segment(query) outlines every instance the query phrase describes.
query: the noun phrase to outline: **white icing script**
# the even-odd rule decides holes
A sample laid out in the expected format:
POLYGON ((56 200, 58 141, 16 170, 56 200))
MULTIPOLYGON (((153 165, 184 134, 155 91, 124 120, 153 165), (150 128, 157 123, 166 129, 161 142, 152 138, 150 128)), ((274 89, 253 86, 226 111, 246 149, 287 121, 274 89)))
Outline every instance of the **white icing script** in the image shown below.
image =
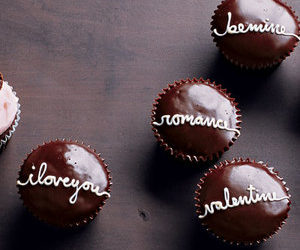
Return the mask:
POLYGON ((292 36, 300 40, 299 36, 293 33, 290 33, 286 32, 286 29, 284 25, 275 24, 273 23, 269 23, 269 19, 265 19, 264 24, 257 24, 249 23, 247 27, 242 23, 240 23, 237 25, 231 25, 232 12, 228 12, 228 19, 226 31, 223 33, 219 33, 216 28, 212 31, 218 36, 224 36, 228 33, 229 34, 237 34, 251 32, 270 33, 280 35, 288 36, 292 36))
MULTIPOLYGON (((86 191, 90 190, 91 192, 96 194, 97 196, 101 196, 106 195, 110 198, 110 195, 107 191, 99 192, 99 186, 96 186, 92 183, 88 181, 83 182, 80 186, 80 184, 79 180, 71 179, 71 181, 69 177, 58 177, 51 175, 46 176, 43 180, 43 178, 47 170, 47 163, 43 162, 40 166, 37 179, 34 181, 32 180, 33 176, 32 172, 29 176, 27 181, 23 183, 18 180, 16 185, 25 186, 29 184, 33 186, 38 185, 44 185, 48 186, 53 185, 56 187, 61 183, 62 183, 64 187, 68 188, 71 187, 76 188, 76 190, 69 200, 70 203, 74 205, 77 200, 79 191, 82 189, 86 191)), ((31 170, 35 170, 35 166, 33 165, 31 170)))
POLYGON ((284 196, 280 198, 277 198, 277 196, 276 192, 268 193, 254 194, 255 190, 257 193, 257 190, 251 183, 247 189, 248 192, 249 190, 249 197, 245 196, 240 196, 237 198, 232 196, 230 201, 230 197, 229 190, 226 186, 224 189, 224 195, 225 205, 220 201, 214 201, 209 204, 211 205, 205 204, 205 211, 203 215, 199 215, 200 220, 201 219, 205 217, 209 214, 213 214, 216 208, 216 210, 226 210, 229 208, 233 208, 238 206, 249 205, 252 203, 254 204, 258 202, 262 201, 266 202, 267 201, 273 202, 271 201, 280 201, 285 199, 289 199, 289 197, 288 196, 284 196))
POLYGON ((225 121, 221 119, 216 120, 215 118, 209 117, 204 118, 201 116, 194 117, 193 115, 186 115, 176 114, 171 117, 170 115, 163 115, 161 118, 161 123, 155 122, 152 123, 157 126, 161 126, 165 123, 170 126, 172 125, 179 126, 177 125, 182 125, 186 122, 193 126, 197 125, 210 127, 217 128, 222 130, 233 131, 240 135, 240 131, 237 129, 233 128, 229 128, 228 125, 227 121, 225 121))

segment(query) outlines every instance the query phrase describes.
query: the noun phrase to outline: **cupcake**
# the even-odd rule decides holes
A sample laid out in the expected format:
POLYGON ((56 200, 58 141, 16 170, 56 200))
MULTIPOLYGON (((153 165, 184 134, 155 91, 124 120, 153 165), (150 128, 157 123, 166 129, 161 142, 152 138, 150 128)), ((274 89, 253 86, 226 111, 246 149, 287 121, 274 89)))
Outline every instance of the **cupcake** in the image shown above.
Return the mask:
POLYGON ((288 6, 279 0, 224 0, 218 7, 212 19, 211 28, 214 41, 228 60, 237 65, 245 68, 256 69, 260 69, 270 67, 278 64, 284 60, 294 49, 300 40, 299 21, 293 10, 288 6))
POLYGON ((5 81, 4 82, 2 73, 0 73, 0 151, 4 148, 15 131, 16 128, 20 119, 20 105, 18 102, 19 100, 12 88, 12 87, 7 84, 9 83, 5 81))
POLYGON ((226 161, 212 169, 201 179, 196 192, 196 202, 197 214, 203 225, 216 236, 227 242, 247 245, 260 242, 266 240, 279 230, 287 217, 290 206, 290 196, 284 182, 272 168, 268 168, 266 164, 249 160, 235 159, 230 162, 226 161))
POLYGON ((154 134, 163 148, 171 154, 184 160, 195 161, 205 161, 217 158, 233 144, 240 134, 240 119, 239 110, 235 101, 221 86, 206 80, 193 78, 193 80, 188 79, 175 82, 164 89, 158 96, 153 105, 152 116, 152 126, 154 134))
POLYGON ((21 198, 24 204, 32 214, 41 220, 52 225, 63 227, 70 227, 83 225, 94 219, 105 203, 106 199, 110 197, 111 178, 107 166, 102 158, 93 150, 89 147, 77 142, 62 140, 56 140, 39 146, 29 154, 21 167, 17 184, 21 198))

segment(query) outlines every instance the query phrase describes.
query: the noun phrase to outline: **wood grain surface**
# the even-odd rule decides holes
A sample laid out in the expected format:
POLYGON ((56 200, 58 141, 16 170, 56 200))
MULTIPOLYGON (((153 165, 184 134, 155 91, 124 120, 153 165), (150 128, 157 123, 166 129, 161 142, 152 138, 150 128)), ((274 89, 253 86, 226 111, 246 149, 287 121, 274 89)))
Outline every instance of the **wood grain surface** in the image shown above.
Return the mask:
MULTIPOLYGON (((175 80, 190 77, 211 78, 226 87, 237 100, 242 111, 242 135, 231 149, 222 156, 221 160, 242 156, 265 161, 277 169, 289 186, 292 197, 292 207, 287 223, 278 234, 264 244, 250 248, 265 250, 299 249, 300 201, 300 153, 300 129, 300 80, 299 71, 300 59, 299 48, 278 67, 271 71, 258 73, 241 71, 225 61, 213 43, 210 33, 211 16, 219 1, 213 0, 75 0, 71 1, 51 0, 1 0, 0 15, 0 71, 17 92, 22 106, 21 122, 6 150, 0 154, 0 249, 46 249, 161 250, 238 249, 224 244, 205 232, 195 214, 193 197, 197 182, 211 164, 193 165, 183 164, 172 159, 159 149, 151 130, 150 117, 153 100, 161 89, 175 80), (108 163, 113 177, 112 196, 94 222, 83 228, 71 231, 58 230, 39 222, 26 211, 17 193, 16 182, 19 167, 29 151, 43 142, 56 138, 70 138, 84 141, 101 153, 108 163)), ((287 0, 297 12, 300 16, 300 0, 287 0)))

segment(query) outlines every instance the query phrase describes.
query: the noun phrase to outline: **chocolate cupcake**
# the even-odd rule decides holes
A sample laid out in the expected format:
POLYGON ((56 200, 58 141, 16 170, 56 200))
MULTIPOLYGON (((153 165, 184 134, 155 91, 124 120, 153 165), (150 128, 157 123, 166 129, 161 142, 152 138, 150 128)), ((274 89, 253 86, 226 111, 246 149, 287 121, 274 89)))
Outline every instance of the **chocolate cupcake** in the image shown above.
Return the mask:
POLYGON ((61 227, 69 227, 82 225, 94 219, 105 203, 106 199, 110 196, 111 177, 104 161, 96 152, 89 147, 77 142, 56 140, 45 144, 32 151, 28 156, 21 167, 17 184, 21 198, 30 212, 41 220, 53 225, 61 227))
POLYGON ((184 160, 195 161, 205 161, 217 158, 233 144, 240 134, 240 119, 239 110, 235 101, 221 86, 201 78, 192 80, 188 79, 175 82, 164 89, 158 96, 153 105, 152 116, 152 125, 154 133, 162 147, 171 154, 184 160))
POLYGON ((266 164, 249 160, 235 159, 230 162, 226 161, 212 169, 202 178, 196 192, 196 204, 198 217, 202 220, 202 224, 206 226, 208 230, 225 241, 238 244, 243 243, 247 245, 260 242, 266 240, 279 230, 287 217, 290 206, 290 196, 284 182, 272 168, 268 168, 266 164))
POLYGON ((224 0, 218 7, 212 19, 211 28, 213 33, 214 41, 228 60, 235 64, 245 68, 258 69, 266 68, 280 63, 294 50, 300 39, 300 31, 298 18, 290 7, 278 0, 224 0))
POLYGON ((16 128, 20 119, 20 104, 18 103, 19 99, 11 86, 8 85, 8 82, 4 81, 2 73, 0 71, 0 151, 4 148, 15 131, 16 128))

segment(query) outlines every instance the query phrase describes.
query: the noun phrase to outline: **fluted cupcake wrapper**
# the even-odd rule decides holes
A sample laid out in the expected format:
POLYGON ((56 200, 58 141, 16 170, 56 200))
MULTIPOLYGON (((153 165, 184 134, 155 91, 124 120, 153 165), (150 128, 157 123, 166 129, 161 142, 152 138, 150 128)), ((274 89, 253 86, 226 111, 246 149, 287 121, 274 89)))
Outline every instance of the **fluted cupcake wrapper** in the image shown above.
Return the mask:
MULTIPOLYGON (((231 62, 233 64, 241 68, 241 69, 252 70, 259 70, 270 69, 275 67, 278 65, 288 57, 290 56, 297 46, 299 42, 297 40, 295 43, 293 47, 293 48, 288 51, 282 56, 277 58, 272 62, 263 64, 247 65, 242 63, 237 60, 230 57, 226 52, 226 51, 222 50, 213 32, 213 26, 215 21, 216 15, 216 13, 222 5, 226 0, 224 0, 216 7, 218 8, 214 11, 214 15, 212 16, 211 27, 211 32, 212 30, 211 36, 213 37, 213 41, 216 45, 216 46, 227 60, 231 62)), ((279 1, 287 6, 293 14, 296 22, 297 22, 299 31, 298 35, 300 36, 300 22, 298 17, 295 12, 289 4, 285 2, 283 2, 279 0, 279 1)))
POLYGON ((200 79, 195 78, 191 79, 188 78, 184 80, 176 81, 172 84, 168 84, 167 88, 162 89, 162 92, 158 94, 158 97, 154 101, 152 108, 151 117, 151 124, 154 135, 156 137, 159 144, 162 148, 176 158, 177 158, 191 162, 205 162, 209 160, 213 160, 214 158, 218 159, 224 152, 228 150, 230 146, 232 146, 239 136, 239 134, 235 132, 234 136, 232 138, 225 147, 221 150, 212 154, 206 156, 198 155, 194 155, 186 154, 171 146, 166 142, 160 134, 158 130, 153 123, 155 119, 157 107, 161 98, 170 90, 175 87, 180 86, 187 83, 202 83, 212 87, 217 91, 223 94, 231 103, 235 109, 236 120, 235 129, 240 130, 241 129, 240 125, 242 121, 241 118, 240 109, 237 108, 238 103, 235 102, 235 98, 231 98, 231 93, 227 93, 227 89, 222 89, 222 85, 217 85, 209 79, 205 80, 202 78, 198 78, 200 79))
MULTIPOLYGON (((291 196, 288 192, 289 190, 290 189, 286 187, 286 182, 278 175, 278 171, 275 171, 273 167, 268 167, 268 165, 267 164, 262 162, 262 161, 257 162, 248 158, 245 159, 241 158, 235 158, 231 161, 226 160, 222 162, 217 165, 214 165, 214 167, 209 169, 200 180, 201 181, 197 184, 197 188, 195 192, 195 202, 196 212, 198 216, 201 214, 200 207, 201 207, 200 202, 200 195, 202 187, 202 185, 205 181, 206 178, 213 173, 219 170, 224 168, 229 165, 233 163, 257 163, 261 164, 261 166, 265 167, 274 177, 281 181, 289 197, 288 207, 288 211, 290 210, 291 201, 290 200, 291 196)), ((255 241, 251 242, 233 241, 229 241, 220 235, 218 235, 206 224, 202 222, 202 226, 215 237, 222 241, 231 245, 243 245, 247 246, 248 245, 259 244, 266 241, 271 238, 272 238, 274 234, 278 234, 278 232, 281 228, 286 222, 286 220, 288 217, 288 213, 287 213, 285 218, 284 218, 280 224, 274 231, 269 233, 265 235, 265 237, 258 239, 255 241)))
MULTIPOLYGON (((106 203, 106 201, 109 197, 105 194, 105 199, 101 202, 94 212, 84 218, 73 223, 64 225, 60 224, 55 224, 51 223, 34 213, 26 204, 20 192, 18 185, 17 185, 19 197, 22 202, 24 206, 34 217, 43 222, 47 224, 61 228, 75 228, 81 226, 83 226, 94 220, 95 218, 102 209, 103 207, 106 203)), ((108 165, 106 164, 104 159, 102 158, 100 153, 97 153, 95 149, 91 148, 92 147, 76 140, 66 139, 65 138, 61 140, 60 139, 52 140, 48 142, 44 142, 42 145, 38 145, 36 148, 32 149, 30 153, 27 154, 25 159, 23 161, 22 165, 20 165, 19 174, 20 177, 21 169, 22 167, 29 155, 34 151, 40 147, 44 145, 52 142, 59 141, 74 142, 89 148, 90 149, 100 158, 103 163, 108 175, 108 186, 104 191, 111 193, 112 179, 111 175, 111 171, 108 169, 108 165)))
MULTIPOLYGON (((19 124, 21 111, 21 106, 19 102, 18 103, 17 107, 18 109, 15 118, 13 122, 9 128, 1 136, 2 139, 0 141, 0 151, 2 151, 4 149, 8 142, 10 140, 19 124)), ((13 91, 13 93, 17 98, 17 95, 15 91, 13 91)), ((10 86, 12 90, 14 89, 10 86)))

